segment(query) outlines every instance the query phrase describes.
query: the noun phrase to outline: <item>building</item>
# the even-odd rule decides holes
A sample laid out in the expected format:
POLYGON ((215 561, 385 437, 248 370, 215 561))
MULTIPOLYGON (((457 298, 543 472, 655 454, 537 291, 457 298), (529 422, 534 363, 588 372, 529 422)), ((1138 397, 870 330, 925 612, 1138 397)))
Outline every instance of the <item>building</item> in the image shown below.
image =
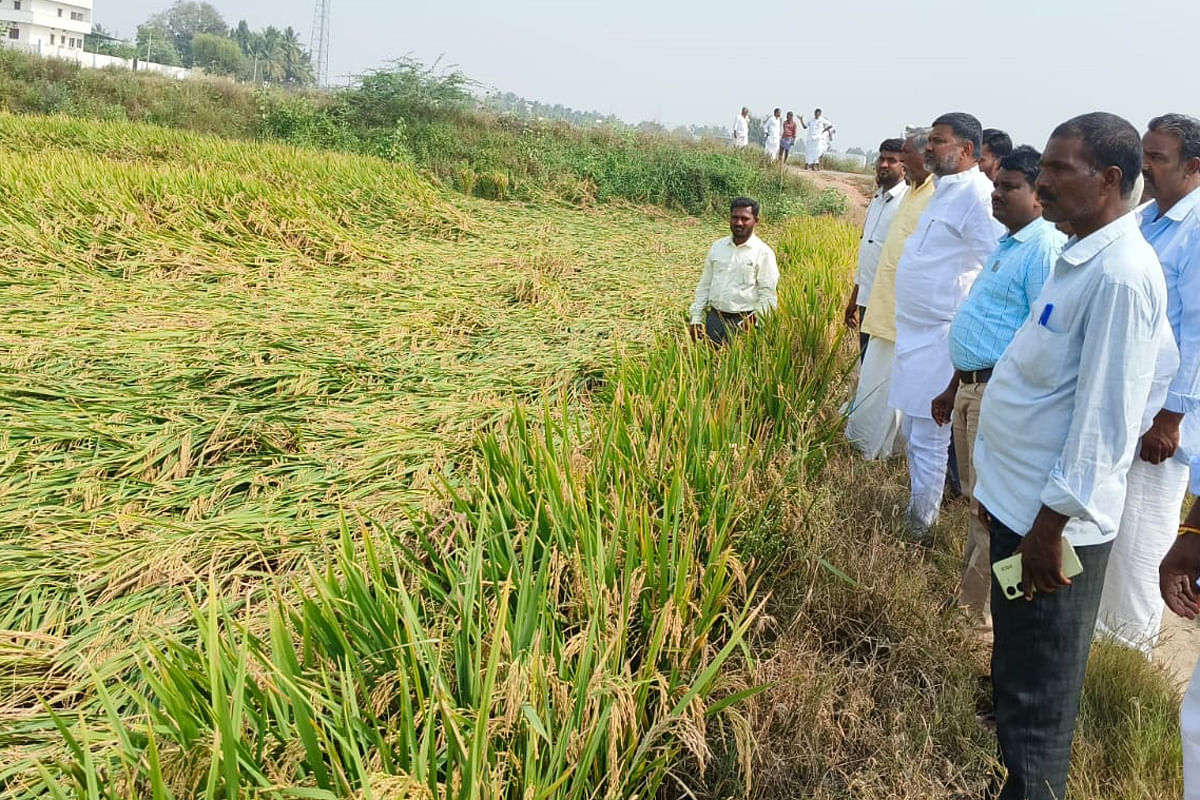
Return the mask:
POLYGON ((0 36, 8 46, 49 56, 58 56, 77 60, 83 51, 85 35, 91 33, 93 0, 0 0, 0 36))

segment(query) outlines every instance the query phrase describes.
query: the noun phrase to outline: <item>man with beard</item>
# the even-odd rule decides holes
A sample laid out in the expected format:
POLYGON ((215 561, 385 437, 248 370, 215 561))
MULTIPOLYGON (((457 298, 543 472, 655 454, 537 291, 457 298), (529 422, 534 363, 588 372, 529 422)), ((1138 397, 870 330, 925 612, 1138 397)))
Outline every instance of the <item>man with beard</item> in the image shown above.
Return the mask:
POLYGON ((690 335, 693 340, 706 339, 714 346, 720 347, 727 339, 741 330, 748 330, 761 318, 776 308, 776 290, 779 274, 774 251, 753 233, 759 219, 759 203, 747 197, 737 197, 731 201, 730 222, 731 236, 720 239, 712 245, 708 254, 690 311, 690 335))
POLYGON ((883 246, 871 292, 871 303, 861 323, 863 332, 870 336, 862 363, 856 394, 850 409, 845 436, 867 460, 891 457, 900 426, 900 413, 887 405, 896 339, 895 300, 896 268, 909 236, 915 231, 919 220, 934 193, 933 179, 925 166, 924 153, 929 133, 929 128, 908 128, 901 154, 909 189, 901 200, 883 246))
POLYGON ((1157 565, 1171 545, 1177 527, 1179 510, 1186 493, 1189 457, 1200 455, 1197 414, 1200 410, 1200 262, 1200 167, 1200 120, 1180 114, 1168 114, 1152 119, 1142 140, 1143 175, 1155 198, 1137 214, 1141 232, 1157 253, 1166 280, 1168 317, 1179 358, 1169 346, 1156 369, 1158 380, 1142 423, 1142 441, 1128 473, 1125 505, 1110 560, 1098 617, 1097 630, 1149 655, 1157 641, 1164 607, 1158 588, 1157 565))
POLYGON ((1153 250, 1142 237, 1126 205, 1141 165, 1141 140, 1128 121, 1107 113, 1090 113, 1057 126, 1043 152, 1036 189, 1046 220, 1069 222, 1075 235, 1057 260, 1029 316, 995 366, 982 401, 974 456, 976 501, 990 532, 991 564, 1020 553, 1023 599, 1007 599, 994 581, 991 600, 994 638, 992 672, 998 740, 1007 775, 999 800, 1048 800, 1065 797, 1071 746, 1088 654, 1109 553, 1124 503, 1125 484, 1155 372, 1155 360, 1168 325, 1165 281, 1153 250), (1073 546, 1083 570, 1072 579, 1063 574, 1064 538, 1073 546))
POLYGON ((945 391, 933 399, 931 413, 938 426, 952 422, 955 448, 966 495, 971 504, 958 605, 967 612, 978 629, 989 633, 991 579, 989 534, 977 516, 977 502, 971 500, 975 477, 971 463, 980 407, 992 369, 1026 318, 1067 238, 1041 217, 1042 209, 1035 192, 1041 154, 1032 147, 1022 146, 1000 161, 991 198, 994 218, 1008 229, 993 255, 987 260, 968 297, 955 316, 950 331, 950 356, 956 372, 945 391))
POLYGON ((915 541, 928 542, 931 527, 938 518, 945 483, 951 430, 934 422, 931 407, 933 399, 950 381, 954 373, 948 342, 951 322, 985 261, 995 249, 1004 228, 992 217, 990 197, 993 186, 976 166, 982 133, 978 119, 967 113, 947 113, 934 121, 926 150, 926 165, 935 177, 935 192, 913 235, 908 239, 897 269, 895 300, 897 337, 888 404, 902 413, 911 490, 906 516, 906 534, 915 541))
MULTIPOLYGON (((904 179, 902 156, 903 142, 899 139, 888 139, 881 142, 876 167, 877 189, 868 207, 858 252, 858 266, 853 289, 845 310, 845 324, 856 329, 864 318, 880 257, 889 228, 908 186, 904 179)), ((868 334, 859 332, 860 358, 864 355, 869 338, 868 334)))

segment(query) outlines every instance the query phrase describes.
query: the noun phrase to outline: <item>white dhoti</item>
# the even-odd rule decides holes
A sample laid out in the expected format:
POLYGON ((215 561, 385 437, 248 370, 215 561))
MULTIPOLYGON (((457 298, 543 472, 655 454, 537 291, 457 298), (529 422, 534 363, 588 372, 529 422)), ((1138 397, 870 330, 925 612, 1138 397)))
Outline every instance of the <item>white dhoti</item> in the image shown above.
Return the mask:
POLYGON ((776 160, 778 158, 781 141, 781 136, 776 135, 767 137, 764 147, 764 154, 772 160, 776 160))
POLYGON ((1184 785, 1184 800, 1200 800, 1200 663, 1194 672, 1182 702, 1180 719, 1181 727, 1184 785))
POLYGON ((823 137, 815 139, 810 137, 806 139, 806 164, 818 164, 825 150, 825 142, 823 137))
POLYGON ((899 411, 888 406, 888 398, 895 344, 879 337, 871 337, 862 362, 855 397, 850 407, 845 432, 846 437, 856 449, 868 460, 887 458, 893 454, 900 428, 901 415, 899 411))
POLYGON ((1110 636, 1125 645, 1140 650, 1149 656, 1157 642, 1165 606, 1159 588, 1158 567, 1177 534, 1180 510, 1187 488, 1188 466, 1174 458, 1156 466, 1141 460, 1137 452, 1127 475, 1126 501, 1117 535, 1111 551, 1096 626, 1096 634, 1110 636))
POLYGON ((907 440, 907 455, 911 494, 906 516, 907 525, 920 531, 927 531, 938 519, 945 484, 948 452, 953 427, 948 424, 940 426, 931 419, 904 415, 902 422, 902 431, 907 440))

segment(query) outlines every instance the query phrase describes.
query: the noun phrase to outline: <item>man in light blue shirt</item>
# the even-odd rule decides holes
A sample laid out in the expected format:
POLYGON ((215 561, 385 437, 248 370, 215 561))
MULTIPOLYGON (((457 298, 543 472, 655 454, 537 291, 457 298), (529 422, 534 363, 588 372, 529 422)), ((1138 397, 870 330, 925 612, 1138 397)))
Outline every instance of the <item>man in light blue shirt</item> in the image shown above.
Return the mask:
POLYGON ((1097 630, 1149 655, 1157 642, 1164 605, 1158 589, 1157 565, 1171 546, 1186 490, 1189 458, 1200 454, 1196 439, 1200 431, 1200 233, 1200 121, 1181 114, 1168 114, 1152 119, 1143 138, 1143 176, 1156 199, 1138 213, 1139 228, 1161 262, 1167 289, 1167 313, 1179 360, 1169 350, 1156 369, 1156 388, 1143 420, 1140 447, 1127 476, 1126 502, 1112 554, 1097 622, 1097 630))
POLYGON ((991 199, 993 216, 1008 229, 972 287, 971 292, 952 322, 949 340, 951 359, 956 371, 946 390, 932 401, 932 417, 941 426, 953 421, 954 445, 965 492, 971 504, 958 605, 966 610, 981 631, 990 632, 990 535, 978 517, 978 504, 972 499, 975 480, 972 459, 981 402, 993 368, 1026 318, 1067 238, 1043 217, 1035 189, 1042 155, 1032 147, 1022 146, 1000 160, 991 199))
POLYGON ((1076 717, 1109 554, 1124 504, 1126 476, 1133 459, 1163 337, 1170 341, 1165 282, 1154 251, 1143 238, 1127 205, 1143 161, 1137 129, 1115 115, 1097 112, 1070 119, 1055 129, 1043 153, 1036 191, 1048 221, 1069 223, 1075 234, 1056 262, 1030 314, 995 367, 982 403, 974 454, 975 496, 989 531, 992 564, 1020 553, 1024 599, 1007 599, 993 580, 991 597, 994 637, 992 672, 998 740, 1007 775, 999 800, 1050 800, 1064 797, 1076 717), (1084 571, 1072 578, 1063 574, 1063 539, 1072 543, 1084 571))

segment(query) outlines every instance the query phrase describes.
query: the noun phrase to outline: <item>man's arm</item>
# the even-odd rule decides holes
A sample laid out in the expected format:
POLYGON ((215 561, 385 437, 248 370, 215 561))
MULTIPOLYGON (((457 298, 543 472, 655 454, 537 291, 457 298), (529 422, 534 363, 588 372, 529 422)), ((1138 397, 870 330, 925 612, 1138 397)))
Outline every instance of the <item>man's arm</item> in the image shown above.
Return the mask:
POLYGON ((982 200, 970 208, 963 224, 963 236, 973 263, 985 265, 995 252, 1005 227, 995 220, 988 205, 982 200))
POLYGON ((957 369, 947 387, 942 393, 935 397, 931 403, 931 416, 940 427, 951 421, 952 413, 957 390, 960 382, 957 369))
MULTIPOLYGON (((1185 415, 1200 413, 1200 321, 1197 317, 1200 312, 1200 266, 1188 255, 1179 266, 1178 292, 1181 309, 1181 318, 1178 333, 1179 367, 1169 386, 1163 409, 1157 414, 1151 427, 1144 435, 1141 457, 1148 462, 1157 464, 1173 456, 1179 444, 1179 429, 1185 415)), ((1192 234, 1185 252, 1195 253, 1195 246, 1200 246, 1200 238, 1192 234)))
POLYGON ((713 268, 712 250, 706 257, 704 267, 695 292, 694 301, 689 310, 690 322, 693 326, 704 324, 704 314, 710 302, 710 296, 713 268))
POLYGON ((755 315, 760 319, 777 308, 777 286, 779 275, 776 257, 772 249, 766 248, 765 254, 757 272, 756 283, 756 294, 755 315))
POLYGON ((847 327, 852 329, 857 328, 861 321, 858 318, 858 308, 857 299, 859 292, 859 284, 855 283, 850 297, 844 311, 844 321, 847 327))
MULTIPOLYGON (((1105 480, 1128 469, 1152 381, 1157 344, 1157 332, 1152 299, 1139 289, 1102 278, 1087 307, 1079 312, 1087 313, 1074 400, 1074 412, 1064 448, 1041 494, 1042 512, 1021 546, 1026 584, 1047 592, 1064 584, 1061 572, 1061 534, 1067 518, 1079 518, 1096 522, 1087 508, 1105 480)), ((1114 527, 1118 520, 1105 520, 1114 527)))
MULTIPOLYGON (((1175 613, 1188 619, 1195 619, 1200 612, 1200 603, 1196 583, 1200 575, 1200 535, 1193 532, 1179 535, 1161 563, 1159 569, 1160 592, 1167 606, 1175 613)), ((1200 501, 1192 504, 1183 528, 1200 529, 1200 501)), ((1192 492, 1200 488, 1193 484, 1192 492)))

